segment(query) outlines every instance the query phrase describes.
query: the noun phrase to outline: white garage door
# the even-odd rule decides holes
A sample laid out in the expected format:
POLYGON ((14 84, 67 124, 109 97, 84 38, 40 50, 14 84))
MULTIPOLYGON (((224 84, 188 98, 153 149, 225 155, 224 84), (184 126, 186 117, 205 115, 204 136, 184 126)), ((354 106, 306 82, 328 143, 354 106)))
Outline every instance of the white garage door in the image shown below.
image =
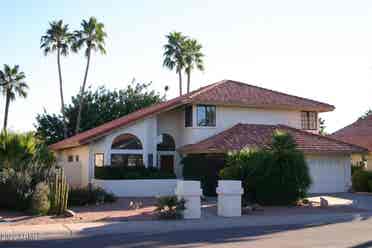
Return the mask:
POLYGON ((306 158, 312 180, 312 184, 310 188, 309 193, 327 193, 344 192, 348 190, 351 185, 351 179, 350 156, 307 156, 306 158))

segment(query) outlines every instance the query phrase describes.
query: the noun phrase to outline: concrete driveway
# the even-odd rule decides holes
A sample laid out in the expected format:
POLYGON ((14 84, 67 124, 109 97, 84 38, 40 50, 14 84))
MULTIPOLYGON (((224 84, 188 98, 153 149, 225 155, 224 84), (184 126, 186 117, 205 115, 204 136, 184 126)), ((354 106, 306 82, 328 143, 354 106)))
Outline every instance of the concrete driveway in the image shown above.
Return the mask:
POLYGON ((353 201, 352 202, 352 206, 359 209, 363 209, 365 210, 372 211, 372 194, 366 193, 335 193, 333 194, 326 194, 329 196, 345 199, 353 201))

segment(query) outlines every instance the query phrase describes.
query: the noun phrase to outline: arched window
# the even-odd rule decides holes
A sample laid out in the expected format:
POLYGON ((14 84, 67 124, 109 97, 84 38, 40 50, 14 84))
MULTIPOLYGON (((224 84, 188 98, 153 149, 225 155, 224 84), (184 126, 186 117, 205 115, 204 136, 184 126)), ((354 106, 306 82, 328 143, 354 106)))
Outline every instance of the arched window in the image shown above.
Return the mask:
POLYGON ((143 149, 141 141, 134 135, 130 134, 122 134, 115 138, 112 144, 112 149, 118 149, 135 150, 139 150, 143 149))
POLYGON ((175 144, 174 140, 172 136, 168 134, 162 134, 162 142, 157 145, 157 150, 160 151, 175 151, 175 144))

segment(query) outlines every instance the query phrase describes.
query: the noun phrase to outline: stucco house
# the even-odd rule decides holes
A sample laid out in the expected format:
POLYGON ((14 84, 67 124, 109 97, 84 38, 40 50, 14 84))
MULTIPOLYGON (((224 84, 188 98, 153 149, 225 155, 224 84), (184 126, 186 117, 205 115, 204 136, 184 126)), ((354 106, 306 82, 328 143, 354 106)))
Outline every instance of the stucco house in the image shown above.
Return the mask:
POLYGON ((357 155, 352 156, 352 162, 355 163, 363 161, 365 162, 366 169, 372 170, 372 115, 369 115, 364 118, 359 119, 353 123, 335 132, 331 135, 332 137, 340 140, 346 142, 360 146, 365 147, 369 152, 363 156, 357 155))
POLYGON ((334 106, 324 103, 287 94, 231 80, 223 80, 192 92, 159 104, 148 107, 61 141, 50 146, 57 154, 58 163, 66 169, 66 173, 71 184, 83 186, 94 179, 94 169, 98 166, 132 166, 140 163, 149 166, 159 167, 163 170, 173 170, 178 177, 182 177, 182 170, 181 157, 190 154, 200 153, 209 154, 219 154, 248 147, 263 147, 269 143, 273 132, 278 129, 291 133, 295 139, 299 147, 305 154, 313 182, 310 192, 342 192, 348 190, 351 185, 350 174, 350 161, 351 155, 365 152, 364 148, 327 137, 319 135, 318 113, 334 110, 334 106))

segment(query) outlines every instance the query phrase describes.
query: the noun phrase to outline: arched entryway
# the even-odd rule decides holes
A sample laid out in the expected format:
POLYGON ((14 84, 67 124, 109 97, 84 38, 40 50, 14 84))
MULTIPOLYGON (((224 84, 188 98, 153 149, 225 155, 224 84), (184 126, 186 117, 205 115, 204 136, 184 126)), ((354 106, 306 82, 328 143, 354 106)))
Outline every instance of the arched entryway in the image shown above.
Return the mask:
POLYGON ((118 136, 113 140, 111 147, 111 166, 127 166, 131 167, 136 166, 144 166, 143 159, 143 146, 139 138, 134 135, 129 133, 125 133, 118 136))
POLYGON ((164 171, 174 173, 175 157, 175 148, 176 148, 174 139, 171 135, 164 133, 162 136, 161 142, 157 145, 158 158, 158 162, 161 170, 164 171))

